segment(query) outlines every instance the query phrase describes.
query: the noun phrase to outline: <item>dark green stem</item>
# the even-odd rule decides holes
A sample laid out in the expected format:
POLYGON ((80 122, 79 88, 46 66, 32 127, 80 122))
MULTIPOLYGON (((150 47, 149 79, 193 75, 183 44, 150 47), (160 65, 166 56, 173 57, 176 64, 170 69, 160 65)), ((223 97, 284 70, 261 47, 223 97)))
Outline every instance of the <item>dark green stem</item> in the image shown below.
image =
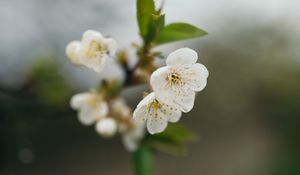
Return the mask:
POLYGON ((153 152, 150 148, 143 146, 138 149, 138 150, 133 153, 132 161, 133 161, 134 174, 137 175, 153 175, 153 152))

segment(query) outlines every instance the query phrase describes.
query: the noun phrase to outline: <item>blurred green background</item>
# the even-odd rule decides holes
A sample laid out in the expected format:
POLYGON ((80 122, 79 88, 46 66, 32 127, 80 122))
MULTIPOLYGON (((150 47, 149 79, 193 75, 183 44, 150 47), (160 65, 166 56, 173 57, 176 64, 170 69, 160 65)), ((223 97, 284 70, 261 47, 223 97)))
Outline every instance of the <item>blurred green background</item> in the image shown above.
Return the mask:
MULTIPOLYGON (((181 121, 195 130, 200 136, 198 141, 189 144, 189 155, 182 157, 175 157, 164 154, 157 154, 155 171, 157 175, 168 174, 178 175, 185 174, 224 175, 300 175, 300 169, 300 36, 300 28, 299 21, 300 1, 262 1, 224 0, 210 1, 186 0, 188 1, 170 0, 165 2, 166 22, 181 21, 192 23, 209 31, 209 36, 159 47, 166 55, 173 50, 182 47, 189 47, 198 51, 201 63, 205 64, 210 72, 207 88, 197 95, 195 107, 190 113, 184 114, 181 121)), ((2 41, 0 47, 0 174, 9 175, 88 174, 92 175, 101 174, 107 175, 132 174, 130 154, 123 149, 120 139, 106 140, 97 135, 93 127, 85 127, 77 121, 76 113, 69 108, 69 99, 73 93, 85 91, 96 84, 103 77, 122 77, 119 71, 112 75, 108 70, 112 68, 118 70, 117 66, 108 66, 103 74, 98 75, 85 68, 73 67, 64 54, 65 45, 70 41, 79 38, 82 32, 88 29, 94 29, 115 38, 122 48, 134 41, 139 41, 135 19, 135 1, 114 1, 92 0, 85 1, 71 0, 58 1, 34 0, 23 1, 17 0, 1 0, 0 5, 0 37, 2 41)), ((124 90, 123 94, 133 108, 139 102, 144 86, 124 90)))

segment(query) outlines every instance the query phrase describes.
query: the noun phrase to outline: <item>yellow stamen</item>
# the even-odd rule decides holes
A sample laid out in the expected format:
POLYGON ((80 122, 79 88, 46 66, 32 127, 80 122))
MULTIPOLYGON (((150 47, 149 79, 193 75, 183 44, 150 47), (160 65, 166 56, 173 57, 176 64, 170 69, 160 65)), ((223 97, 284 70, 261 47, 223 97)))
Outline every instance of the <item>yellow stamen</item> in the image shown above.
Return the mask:
POLYGON ((181 82, 181 78, 179 74, 177 73, 173 73, 168 76, 168 81, 172 83, 173 84, 177 84, 181 82))
POLYGON ((91 58, 99 56, 105 53, 107 50, 106 46, 104 44, 94 40, 90 42, 87 48, 86 53, 87 57, 91 58))

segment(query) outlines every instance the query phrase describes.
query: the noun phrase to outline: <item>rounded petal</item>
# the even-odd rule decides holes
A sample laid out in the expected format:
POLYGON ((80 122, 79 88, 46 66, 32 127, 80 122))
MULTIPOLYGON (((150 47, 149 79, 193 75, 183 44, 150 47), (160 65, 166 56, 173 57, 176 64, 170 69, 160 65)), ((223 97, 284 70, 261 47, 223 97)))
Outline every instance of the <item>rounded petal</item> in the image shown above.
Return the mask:
POLYGON ((139 106, 134 110, 133 115, 133 117, 134 121, 138 124, 142 124, 146 122, 147 118, 146 113, 147 107, 145 106, 139 106))
POLYGON ((82 38, 82 43, 84 44, 88 44, 90 41, 95 40, 97 41, 103 38, 102 34, 100 32, 93 30, 88 30, 84 32, 82 38))
POLYGON ((172 101, 174 102, 174 103, 178 105, 181 110, 181 111, 186 113, 190 111, 191 111, 191 110, 194 106, 195 96, 195 92, 191 91, 189 91, 183 96, 179 97, 172 101))
POLYGON ((117 129, 117 125, 116 121, 112 118, 106 118, 99 120, 96 125, 95 128, 96 126, 96 131, 101 135, 105 137, 111 137, 116 134, 117 129))
POLYGON ((168 84, 167 79, 169 73, 170 75, 171 69, 171 67, 169 66, 166 66, 159 68, 153 72, 150 79, 150 83, 152 87, 154 90, 154 91, 160 88, 160 87, 164 87, 168 84))
POLYGON ((107 55, 102 56, 104 57, 98 58, 99 57, 93 58, 88 58, 82 57, 81 59, 81 63, 87 67, 93 70, 98 73, 99 73, 103 70, 107 57, 107 55))
POLYGON ((80 64, 80 61, 78 53, 80 49, 81 45, 82 44, 78 41, 73 41, 69 43, 66 48, 66 54, 72 63, 77 65, 80 64))
POLYGON ((190 66, 196 62, 198 58, 197 52, 189 48, 182 48, 180 49, 173 51, 175 52, 170 53, 168 57, 167 56, 166 64, 170 66, 190 66))
POLYGON ((153 117, 155 116, 155 113, 151 113, 153 114, 152 117, 148 118, 147 123, 147 128, 150 134, 154 134, 159 133, 165 130, 168 124, 168 121, 166 116, 164 116, 157 114, 157 117, 153 117))
POLYGON ((93 98, 93 94, 89 93, 90 92, 87 92, 83 93, 75 94, 74 97, 73 95, 70 101, 70 105, 73 109, 77 109, 81 108, 86 105, 88 101, 92 98, 93 98))
POLYGON ((191 66, 185 75, 185 78, 187 83, 190 87, 192 90, 196 91, 200 91, 204 89, 207 83, 207 78, 209 74, 208 71, 204 65, 197 63, 192 66, 191 66))
POLYGON ((88 109, 84 109, 80 111, 78 115, 78 118, 79 122, 83 124, 84 125, 88 126, 93 124, 96 120, 96 119, 92 113, 92 110, 88 109))
POLYGON ((176 106, 170 105, 164 104, 166 105, 163 105, 161 110, 164 115, 167 116, 168 120, 168 121, 173 123, 179 121, 179 118, 180 120, 182 114, 180 109, 176 106))
POLYGON ((154 92, 152 92, 150 93, 140 101, 141 102, 137 105, 137 109, 139 107, 146 106, 150 103, 155 99, 155 95, 154 92))
POLYGON ((157 93, 157 98, 161 101, 171 105, 178 106, 181 111, 186 113, 187 112, 188 112, 193 108, 195 99, 195 92, 191 90, 184 90, 177 88, 172 88, 171 90, 167 91, 161 91, 157 93))
POLYGON ((153 92, 149 94, 140 101, 133 113, 133 118, 138 124, 145 123, 148 118, 147 114, 148 114, 147 110, 147 106, 155 99, 155 95, 153 92))
POLYGON ((115 55, 117 48, 117 43, 114 39, 110 38, 106 38, 105 41, 106 42, 109 54, 110 55, 112 56, 115 55))

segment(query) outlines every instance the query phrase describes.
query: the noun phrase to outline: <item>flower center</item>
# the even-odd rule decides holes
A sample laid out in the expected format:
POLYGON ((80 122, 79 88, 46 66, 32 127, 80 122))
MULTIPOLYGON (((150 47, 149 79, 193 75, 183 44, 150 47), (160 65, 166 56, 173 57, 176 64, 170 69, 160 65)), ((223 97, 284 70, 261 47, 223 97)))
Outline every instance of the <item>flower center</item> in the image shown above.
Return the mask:
POLYGON ((107 50, 106 46, 102 43, 98 42, 94 40, 90 42, 86 51, 86 53, 87 57, 92 58, 100 56, 104 54, 107 50))
POLYGON ((151 107, 154 109, 158 109, 163 105, 156 99, 154 99, 151 104, 151 107))
POLYGON ((181 79, 180 75, 177 73, 171 73, 168 77, 168 81, 174 84, 176 84, 180 83, 181 79))

